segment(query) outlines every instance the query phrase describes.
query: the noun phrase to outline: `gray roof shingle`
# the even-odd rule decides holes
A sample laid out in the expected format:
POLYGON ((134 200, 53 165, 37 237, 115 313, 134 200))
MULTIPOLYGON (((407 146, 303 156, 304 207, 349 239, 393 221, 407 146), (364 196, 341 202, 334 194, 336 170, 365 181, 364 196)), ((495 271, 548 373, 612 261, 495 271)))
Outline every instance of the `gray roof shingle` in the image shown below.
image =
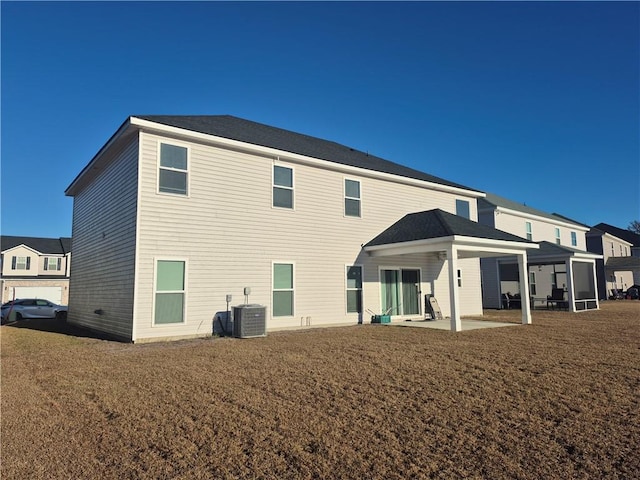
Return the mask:
POLYGON ((604 232, 608 233, 616 237, 626 241, 630 243, 635 247, 640 246, 640 235, 628 230, 617 227, 604 223, 600 223, 591 228, 604 232))
POLYGON ((364 246, 375 246, 454 236, 461 236, 504 241, 510 241, 524 243, 534 243, 519 237, 444 211, 440 209, 432 210, 408 214, 403 217, 369 242, 364 246))
POLYGON ((336 163, 365 169, 429 182, 476 192, 477 190, 404 166, 337 143, 228 115, 179 116, 173 115, 133 115, 136 118, 201 133, 220 137, 316 158, 336 163))
POLYGON ((556 221, 562 221, 571 223, 580 226, 588 228, 589 227, 585 225, 558 214, 550 214, 545 212, 491 193, 486 193, 486 197, 478 199, 478 209, 480 210, 488 208, 501 207, 520 212, 538 216, 556 221))
POLYGON ((0 250, 2 252, 20 245, 25 245, 43 254, 63 255, 71 251, 71 238, 66 237, 58 238, 24 237, 20 236, 0 236, 0 250))

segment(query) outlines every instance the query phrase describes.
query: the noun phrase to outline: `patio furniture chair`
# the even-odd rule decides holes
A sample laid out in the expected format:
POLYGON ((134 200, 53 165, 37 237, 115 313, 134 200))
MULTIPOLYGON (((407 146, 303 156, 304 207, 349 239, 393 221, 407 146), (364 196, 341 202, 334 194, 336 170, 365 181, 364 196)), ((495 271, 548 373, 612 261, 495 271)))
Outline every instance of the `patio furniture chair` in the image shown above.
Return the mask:
POLYGON ((519 309, 522 307, 520 295, 516 294, 517 295, 512 295, 508 292, 502 294, 502 305, 503 309, 510 309, 515 308, 519 309))
POLYGON ((553 309, 557 308, 568 309, 569 305, 568 301, 564 297, 564 289, 560 288, 552 288, 552 295, 547 296, 547 308, 551 307, 553 309))

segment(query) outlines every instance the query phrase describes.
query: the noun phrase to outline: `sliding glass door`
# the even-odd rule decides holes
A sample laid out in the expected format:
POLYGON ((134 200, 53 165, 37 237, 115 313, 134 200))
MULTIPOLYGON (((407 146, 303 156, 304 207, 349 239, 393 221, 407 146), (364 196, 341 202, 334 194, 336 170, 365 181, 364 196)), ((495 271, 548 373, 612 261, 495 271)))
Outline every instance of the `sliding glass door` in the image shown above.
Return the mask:
POLYGON ((381 269, 380 273, 382 314, 395 315, 416 315, 420 314, 420 271, 415 269, 381 269))

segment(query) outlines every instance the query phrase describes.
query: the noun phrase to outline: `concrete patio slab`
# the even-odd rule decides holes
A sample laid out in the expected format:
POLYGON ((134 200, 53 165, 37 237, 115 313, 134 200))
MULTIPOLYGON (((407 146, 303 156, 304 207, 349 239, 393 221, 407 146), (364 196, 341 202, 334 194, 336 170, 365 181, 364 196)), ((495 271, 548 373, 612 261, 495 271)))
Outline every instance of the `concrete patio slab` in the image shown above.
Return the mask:
MULTIPOLYGON (((451 323, 449 318, 441 320, 425 320, 394 322, 382 325, 391 326, 421 328, 428 328, 442 330, 451 330, 451 323)), ((461 320, 462 331, 487 328, 492 328, 514 326, 522 325, 517 323, 509 323, 489 321, 466 319, 461 320)))

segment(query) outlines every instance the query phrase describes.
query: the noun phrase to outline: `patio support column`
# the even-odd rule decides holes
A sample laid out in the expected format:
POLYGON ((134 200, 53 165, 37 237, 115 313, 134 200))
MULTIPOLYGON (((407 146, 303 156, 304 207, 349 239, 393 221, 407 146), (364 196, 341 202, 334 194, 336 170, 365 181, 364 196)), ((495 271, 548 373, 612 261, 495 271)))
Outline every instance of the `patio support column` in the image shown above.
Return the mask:
POLYGON ((566 266, 567 276, 567 293, 568 297, 569 311, 574 313, 576 312, 575 305, 575 297, 573 279, 573 270, 571 257, 565 261, 566 266))
POLYGON ((526 251, 517 255, 519 269, 520 285, 521 308, 522 318, 522 324, 531 324, 532 322, 530 306, 529 283, 529 277, 527 255, 526 251))
POLYGON ((452 245, 447 250, 448 263, 449 269, 449 277, 450 299, 451 315, 450 319, 451 323, 451 331, 457 332, 462 330, 460 314, 459 297, 457 271, 457 265, 458 255, 456 246, 452 245))
POLYGON ((596 309, 599 309, 599 299, 598 284, 596 270, 596 263, 594 259, 592 262, 593 268, 593 272, 594 288, 596 305, 596 309))

